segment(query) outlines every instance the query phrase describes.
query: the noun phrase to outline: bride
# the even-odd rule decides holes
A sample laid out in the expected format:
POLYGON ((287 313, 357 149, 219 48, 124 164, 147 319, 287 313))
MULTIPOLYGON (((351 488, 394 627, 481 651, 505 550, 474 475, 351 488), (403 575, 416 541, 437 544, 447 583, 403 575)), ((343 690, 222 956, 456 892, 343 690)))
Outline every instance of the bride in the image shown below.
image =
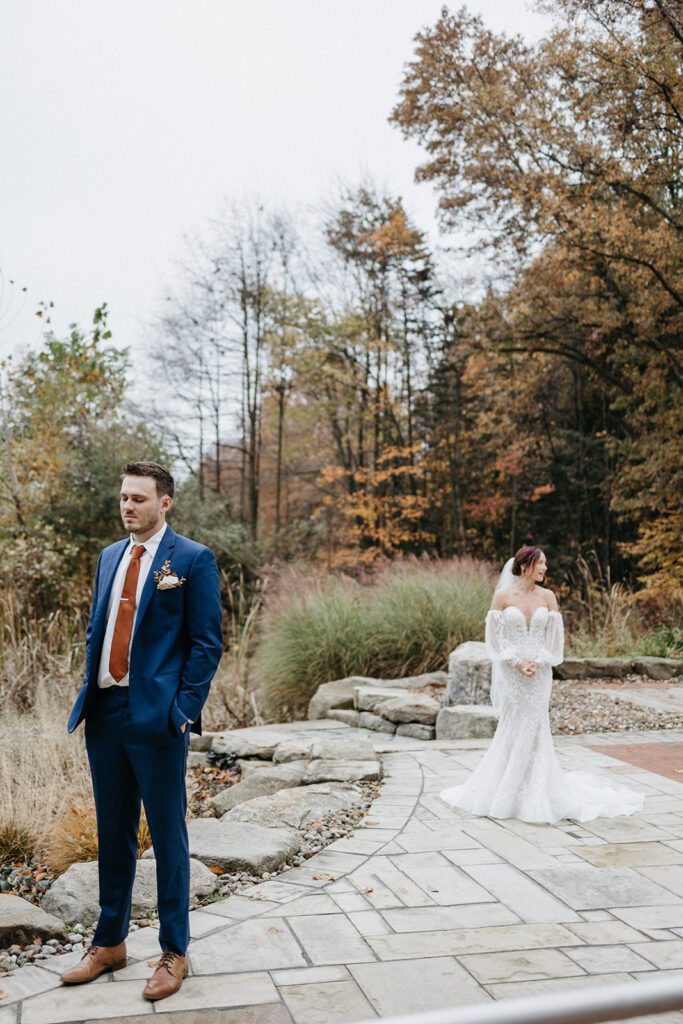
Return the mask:
POLYGON ((476 815, 497 818, 514 818, 524 821, 553 823, 563 819, 581 821, 633 813, 643 807, 644 795, 598 776, 582 772, 565 772, 560 768, 553 745, 548 719, 553 667, 563 661, 564 624, 553 592, 541 586, 547 570, 546 556, 539 547, 524 546, 505 564, 486 618, 485 640, 492 667, 491 703, 500 715, 496 732, 486 753, 466 783, 440 792, 443 801, 476 815))

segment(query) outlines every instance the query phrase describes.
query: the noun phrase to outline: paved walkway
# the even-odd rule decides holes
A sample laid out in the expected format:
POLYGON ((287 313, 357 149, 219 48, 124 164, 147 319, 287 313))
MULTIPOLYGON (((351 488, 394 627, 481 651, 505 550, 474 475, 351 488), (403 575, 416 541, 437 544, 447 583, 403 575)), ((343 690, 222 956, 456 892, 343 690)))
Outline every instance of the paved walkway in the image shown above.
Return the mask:
MULTIPOLYGON (((647 792, 646 809, 637 817, 543 826, 469 817, 443 806, 436 793, 445 786, 463 781, 480 758, 487 741, 406 744, 383 755, 386 783, 362 826, 301 866, 228 899, 192 913, 191 976, 177 995, 153 1006, 141 999, 142 984, 158 951, 155 929, 141 929, 129 938, 129 967, 83 988, 60 988, 58 973, 80 956, 71 953, 22 970, 0 982, 14 1003, 0 1003, 0 1024, 49 1024, 104 1020, 142 1024, 156 1019, 187 1024, 336 1024, 393 1014, 652 976, 657 971, 683 971, 683 782, 658 773, 656 760, 648 760, 648 770, 624 758, 624 751, 642 744, 683 744, 683 733, 605 734, 556 739, 563 767, 601 772, 647 792)), ((650 1018, 663 1024, 683 1021, 683 1013, 650 1018)))

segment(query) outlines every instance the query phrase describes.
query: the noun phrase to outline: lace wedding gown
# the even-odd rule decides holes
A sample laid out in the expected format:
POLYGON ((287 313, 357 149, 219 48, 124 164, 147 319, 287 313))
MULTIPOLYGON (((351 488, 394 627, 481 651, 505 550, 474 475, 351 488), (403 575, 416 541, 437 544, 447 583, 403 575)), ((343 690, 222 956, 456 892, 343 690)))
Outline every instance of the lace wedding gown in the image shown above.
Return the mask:
POLYGON ((560 767, 554 750, 549 721, 549 705, 552 683, 552 667, 563 660, 564 629, 561 613, 542 607, 535 610, 528 625, 525 614, 517 607, 509 606, 503 611, 492 610, 487 613, 485 639, 492 666, 491 701, 500 713, 497 729, 485 755, 465 784, 443 790, 439 796, 448 804, 481 816, 551 823, 564 819, 584 821, 633 813, 643 807, 644 795, 599 776, 583 772, 565 772, 560 767), (542 663, 534 676, 524 676, 516 667, 520 660, 533 660, 542 663))

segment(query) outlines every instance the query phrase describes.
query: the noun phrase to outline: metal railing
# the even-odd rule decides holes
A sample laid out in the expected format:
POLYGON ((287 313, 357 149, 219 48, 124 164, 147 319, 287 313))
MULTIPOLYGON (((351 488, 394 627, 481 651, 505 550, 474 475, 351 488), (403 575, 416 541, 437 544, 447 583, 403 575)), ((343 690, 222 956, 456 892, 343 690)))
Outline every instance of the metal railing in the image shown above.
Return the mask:
MULTIPOLYGON (((664 978, 660 977, 649 980, 633 981, 605 986, 596 985, 578 990, 554 991, 533 996, 410 1014, 380 1019, 386 1024, 597 1024, 683 1009, 683 976, 664 978)), ((376 1018, 358 1023, 377 1024, 376 1018)))

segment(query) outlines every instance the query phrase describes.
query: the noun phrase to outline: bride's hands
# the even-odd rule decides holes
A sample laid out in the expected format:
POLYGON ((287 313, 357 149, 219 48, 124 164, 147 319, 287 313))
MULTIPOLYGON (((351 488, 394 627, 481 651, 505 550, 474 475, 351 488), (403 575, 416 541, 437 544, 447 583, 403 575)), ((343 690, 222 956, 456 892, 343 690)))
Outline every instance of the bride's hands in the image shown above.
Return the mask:
POLYGON ((518 670, 523 674, 529 677, 531 677, 536 674, 540 666, 538 662, 531 660, 521 660, 518 665, 518 670))

